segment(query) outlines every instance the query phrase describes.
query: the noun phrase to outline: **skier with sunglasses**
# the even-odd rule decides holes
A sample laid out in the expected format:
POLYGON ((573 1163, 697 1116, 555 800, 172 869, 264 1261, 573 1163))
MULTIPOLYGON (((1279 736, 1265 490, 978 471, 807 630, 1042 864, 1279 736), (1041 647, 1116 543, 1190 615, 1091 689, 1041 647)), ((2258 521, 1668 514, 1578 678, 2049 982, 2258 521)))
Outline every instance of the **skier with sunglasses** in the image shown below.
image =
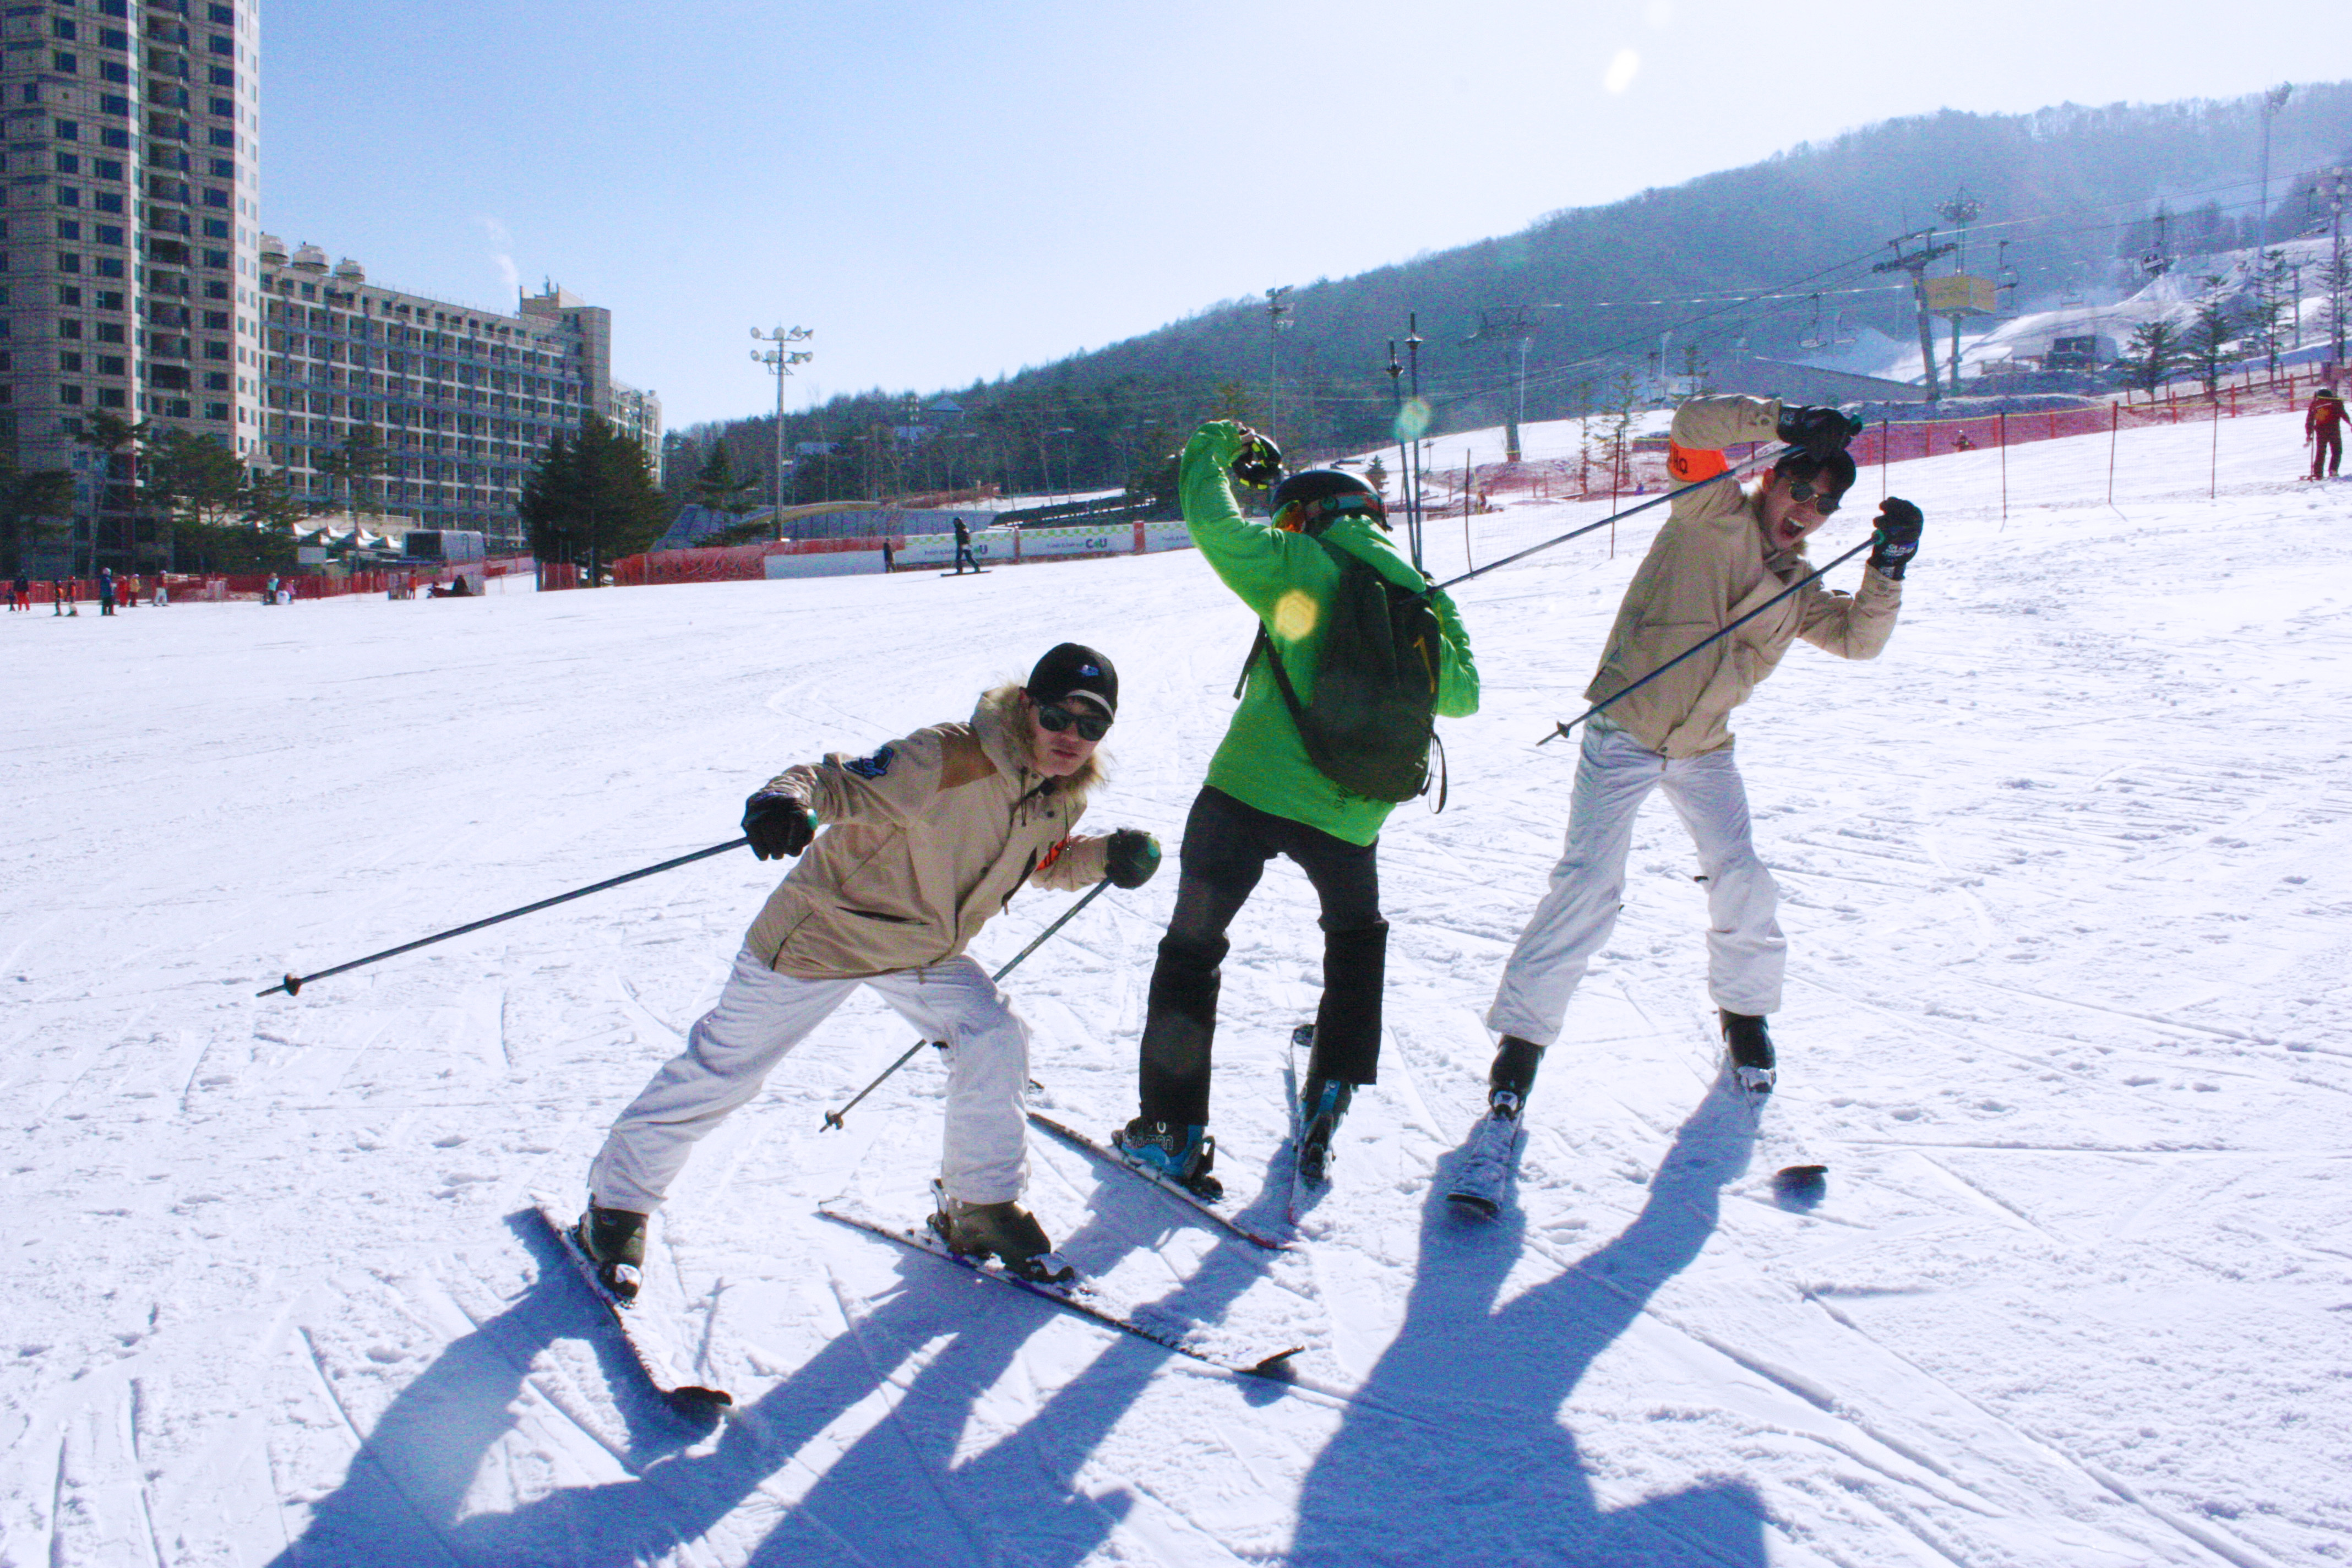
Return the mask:
POLYGON ((944 1146, 933 1227, 956 1252, 998 1258, 1007 1269, 1041 1280, 1069 1277, 1037 1220, 1016 1203, 1027 1181, 1024 1109, 1029 1027, 965 947, 1026 883, 1068 891, 1106 880, 1129 889, 1150 879, 1161 857, 1156 838, 1132 827, 1097 837, 1072 832, 1100 777, 1094 752, 1116 719, 1118 679, 1109 660, 1091 648, 1065 642, 1044 655, 1024 684, 985 693, 969 721, 929 726, 856 759, 838 754, 785 770, 748 799, 742 826, 758 858, 799 858, 751 926, 719 1001, 615 1122, 590 1173, 590 1208, 577 1233, 609 1289, 632 1297, 643 1262, 645 1225, 700 1139, 756 1094, 770 1071, 862 984, 949 1053, 944 1146))
POLYGON ((1505 1156, 1543 1054, 1559 1034, 1570 995, 1615 925, 1635 816, 1652 789, 1662 786, 1695 839, 1709 900, 1708 977, 1736 1082, 1751 1092, 1769 1092, 1777 1070, 1765 1017, 1780 1005, 1785 955, 1774 881, 1757 855, 1727 718, 1800 637, 1844 658, 1874 658, 1886 644, 1896 620, 1905 566, 1917 548, 1923 517, 1909 501, 1887 499, 1876 521, 1878 541, 1853 595, 1811 585, 1638 689, 1627 689, 1808 574, 1805 542, 1839 506, 1856 472, 1846 446, 1859 426, 1836 408, 1784 406, 1776 399, 1719 395, 1685 402, 1672 423, 1670 466, 1681 484, 1727 472, 1723 447, 1777 437, 1791 447, 1752 489, 1723 481, 1680 495, 1628 587, 1586 700, 1596 704, 1627 692, 1585 725, 1562 856, 1506 968, 1486 1022, 1501 1037, 1490 1075, 1490 1115, 1475 1137, 1464 1180, 1474 1190, 1483 1180, 1474 1168, 1505 1156))
MULTIPOLYGON (((1234 421, 1212 421, 1193 434, 1181 458, 1178 486, 1188 531, 1210 566, 1260 620, 1268 645, 1249 661, 1246 689, 1186 821, 1177 902, 1152 974, 1139 1048, 1139 1113, 1113 1137, 1125 1157, 1151 1174, 1214 1196, 1213 1146, 1206 1133, 1217 1004, 1228 927, 1276 855, 1289 857, 1318 894, 1323 945, 1323 988, 1300 1106, 1301 1172, 1310 1179, 1357 1087, 1376 1081, 1387 927, 1379 909, 1377 837, 1394 803, 1343 790, 1314 764, 1276 678, 1276 661, 1307 699, 1342 573, 1325 545, 1348 552, 1391 584, 1425 593, 1429 582, 1388 539, 1384 506, 1374 489, 1359 477, 1328 468, 1291 475, 1275 490, 1270 521, 1244 517, 1228 478, 1262 441, 1234 421)), ((1457 611, 1444 593, 1429 594, 1439 637, 1434 713, 1454 717, 1476 711, 1479 681, 1457 611)))

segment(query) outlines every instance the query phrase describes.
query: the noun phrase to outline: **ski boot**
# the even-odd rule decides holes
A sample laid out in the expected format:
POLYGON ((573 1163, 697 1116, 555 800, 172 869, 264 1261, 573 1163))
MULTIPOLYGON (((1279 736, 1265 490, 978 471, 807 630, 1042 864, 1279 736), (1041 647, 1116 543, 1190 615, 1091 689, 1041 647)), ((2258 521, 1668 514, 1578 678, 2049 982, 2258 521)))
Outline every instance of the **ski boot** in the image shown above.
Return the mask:
POLYGON ((929 1226, 953 1253, 977 1258, 995 1258, 1007 1273, 1037 1283, 1062 1283, 1075 1279, 1076 1270, 1052 1249, 1047 1237, 1034 1216, 1012 1201, 975 1204, 945 1195, 934 1186, 940 1207, 929 1218, 929 1226))
POLYGON ((1201 1125, 1178 1126, 1165 1121, 1148 1121, 1140 1115, 1112 1133, 1112 1144, 1125 1161, 1143 1173, 1181 1187, 1205 1200, 1213 1201, 1223 1196, 1222 1183, 1212 1173, 1216 1142, 1201 1125))
POLYGON ((1310 1075, 1302 1097, 1297 1168, 1300 1180, 1319 1184, 1327 1179, 1332 1136, 1351 1104, 1353 1085, 1310 1075))
POLYGON ((1775 1054, 1764 1017, 1719 1010, 1721 1026, 1736 1080, 1743 1090, 1757 1096, 1769 1095, 1775 1086, 1777 1068, 1775 1054))
POLYGON ((632 1211, 592 1205, 574 1227, 574 1240, 595 1264, 598 1281, 620 1302, 633 1302, 641 1285, 647 1215, 632 1211))

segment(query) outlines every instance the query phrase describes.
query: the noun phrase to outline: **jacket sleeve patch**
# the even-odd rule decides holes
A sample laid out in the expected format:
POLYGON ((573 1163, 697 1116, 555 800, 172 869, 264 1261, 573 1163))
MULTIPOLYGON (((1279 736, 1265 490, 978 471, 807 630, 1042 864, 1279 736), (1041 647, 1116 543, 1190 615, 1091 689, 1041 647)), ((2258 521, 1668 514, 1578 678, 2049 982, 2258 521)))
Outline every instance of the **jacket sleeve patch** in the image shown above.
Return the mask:
POLYGON ((881 778, 886 774, 894 757, 894 747, 885 746, 867 757, 848 760, 842 764, 847 772, 869 780, 881 778))
POLYGON ((1683 447, 1678 443, 1670 442, 1668 465, 1669 472, 1679 484, 1690 484, 1725 473, 1729 465, 1721 452, 1683 447))

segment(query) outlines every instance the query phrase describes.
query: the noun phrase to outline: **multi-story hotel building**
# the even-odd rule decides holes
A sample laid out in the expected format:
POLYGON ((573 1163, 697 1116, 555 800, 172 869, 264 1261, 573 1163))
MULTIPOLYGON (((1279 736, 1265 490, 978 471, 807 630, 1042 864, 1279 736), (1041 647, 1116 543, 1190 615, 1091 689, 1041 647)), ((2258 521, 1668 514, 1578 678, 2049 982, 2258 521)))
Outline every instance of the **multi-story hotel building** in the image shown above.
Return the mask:
POLYGON ((259 232, 258 0, 0 0, 0 465, 74 471, 79 492, 71 550, 75 565, 130 564, 138 553, 121 486, 108 487, 109 456, 80 438, 86 417, 101 413, 215 437, 254 468, 282 471, 295 494, 321 505, 345 500, 318 462, 365 430, 383 458, 373 500, 428 526, 478 528, 506 544, 520 542, 515 510, 523 475, 553 434, 593 411, 637 435, 659 472, 659 401, 611 380, 611 314, 551 288, 508 316, 372 286, 352 262, 331 268, 311 247, 292 252, 259 232))
POLYGON ((106 458, 75 441, 76 420, 90 412, 158 420, 215 437, 249 459, 257 436, 260 398, 258 303, 258 9, 255 0, 55 0, 0 6, 0 149, 5 151, 5 203, 0 227, 0 456, 21 468, 72 468, 80 483, 80 548, 127 551, 128 539, 106 539, 99 511, 106 458))
POLYGON ((382 457, 371 500, 426 528, 479 529, 496 547, 521 548, 524 534, 516 512, 524 479, 554 435, 575 427, 591 412, 611 421, 639 440, 658 479, 662 443, 658 397, 613 381, 610 372, 611 313, 552 287, 522 300, 511 316, 369 283, 362 266, 346 258, 330 269, 325 252, 308 244, 293 250, 266 235, 259 250, 263 322, 261 441, 254 463, 284 473, 294 494, 322 508, 352 500, 327 459, 357 443, 382 457))

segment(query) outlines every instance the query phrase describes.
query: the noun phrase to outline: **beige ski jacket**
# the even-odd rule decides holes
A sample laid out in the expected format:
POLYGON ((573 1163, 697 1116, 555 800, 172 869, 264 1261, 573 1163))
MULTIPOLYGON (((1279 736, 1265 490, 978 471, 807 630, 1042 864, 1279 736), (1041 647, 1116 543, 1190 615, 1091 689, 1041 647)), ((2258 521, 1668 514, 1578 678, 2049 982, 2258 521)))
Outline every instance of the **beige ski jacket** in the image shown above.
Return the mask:
POLYGON ((1018 687, 1008 685, 984 695, 970 721, 927 727, 859 759, 831 753, 821 763, 789 768, 766 786, 810 804, 824 828, 777 888, 746 934, 747 946, 778 973, 803 978, 854 978, 934 964, 957 956, 1026 881, 1066 891, 1092 885, 1105 876, 1108 838, 1071 836, 1099 773, 1094 759, 1067 777, 1047 778, 1032 767, 1018 687))
MULTIPOLYGON (((1769 551, 1752 493, 1727 479, 1677 499, 1625 595, 1596 675, 1584 695, 1591 703, 1610 698, 1781 592, 1812 570, 1803 552, 1769 551)), ((1875 658, 1892 635, 1901 598, 1901 584, 1867 566, 1855 596, 1811 585, 1606 710, 1602 716, 1649 749, 1676 758, 1698 755, 1733 744, 1728 716, 1774 668, 1798 637, 1849 659, 1875 658)), ((1776 399, 1723 395, 1691 399, 1677 411, 1672 428, 1673 445, 1690 452, 1715 452, 1736 443, 1773 440, 1781 406, 1776 399)))

